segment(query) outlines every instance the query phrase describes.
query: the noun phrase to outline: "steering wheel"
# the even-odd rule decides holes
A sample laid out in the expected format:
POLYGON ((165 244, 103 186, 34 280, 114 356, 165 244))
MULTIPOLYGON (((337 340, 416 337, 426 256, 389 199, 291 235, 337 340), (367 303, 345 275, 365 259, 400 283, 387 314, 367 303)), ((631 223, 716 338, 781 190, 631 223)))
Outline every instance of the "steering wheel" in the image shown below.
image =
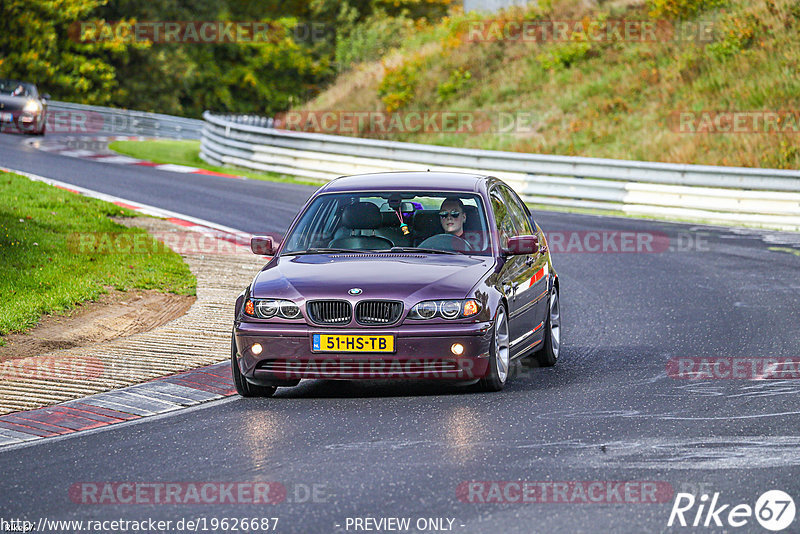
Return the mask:
POLYGON ((451 234, 444 233, 435 235, 424 240, 418 246, 421 248, 427 248, 446 251, 457 251, 464 252, 473 250, 472 246, 469 242, 462 238, 451 234))

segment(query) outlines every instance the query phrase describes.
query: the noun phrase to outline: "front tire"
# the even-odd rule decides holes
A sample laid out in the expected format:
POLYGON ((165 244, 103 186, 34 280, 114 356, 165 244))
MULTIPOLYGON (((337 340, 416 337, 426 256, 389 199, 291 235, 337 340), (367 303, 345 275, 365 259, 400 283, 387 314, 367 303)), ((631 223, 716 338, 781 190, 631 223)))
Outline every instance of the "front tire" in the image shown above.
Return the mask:
POLYGON ((542 367, 552 367, 557 363, 560 352, 561 344, 561 318, 559 296, 558 289, 554 286, 549 301, 548 317, 545 326, 545 336, 543 349, 535 355, 538 364, 542 367))
POLYGON ((231 364, 233 380, 235 388, 238 394, 243 397, 268 397, 273 395, 277 388, 273 386, 259 386, 248 383, 238 367, 237 356, 236 348, 235 337, 232 333, 231 346, 231 364))
POLYGON ((507 314, 504 306, 500 305, 496 313, 493 329, 493 338, 490 350, 489 367, 487 375, 479 380, 479 388, 483 391, 498 391, 502 390, 506 383, 509 373, 510 357, 509 336, 507 314))

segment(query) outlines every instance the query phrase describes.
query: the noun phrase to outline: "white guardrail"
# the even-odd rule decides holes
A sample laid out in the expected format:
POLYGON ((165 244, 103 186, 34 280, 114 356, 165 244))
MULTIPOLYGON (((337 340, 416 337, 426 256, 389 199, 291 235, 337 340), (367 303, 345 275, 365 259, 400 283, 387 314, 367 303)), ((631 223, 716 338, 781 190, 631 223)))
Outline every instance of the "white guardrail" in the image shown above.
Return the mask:
POLYGON ((510 184, 527 203, 617 211, 633 215, 662 217, 702 222, 751 225, 784 230, 800 231, 800 171, 674 164, 466 149, 290 131, 266 127, 268 119, 245 116, 227 117, 205 112, 201 141, 201 158, 210 164, 231 166, 316 179, 329 180, 342 175, 395 170, 424 170, 472 172, 496 176, 510 184))
POLYGON ((47 102, 48 124, 48 131, 66 131, 74 133, 95 133, 99 135, 136 135, 148 137, 158 137, 188 139, 200 139, 203 124, 202 120, 186 118, 162 114, 72 103, 51 100, 47 102))

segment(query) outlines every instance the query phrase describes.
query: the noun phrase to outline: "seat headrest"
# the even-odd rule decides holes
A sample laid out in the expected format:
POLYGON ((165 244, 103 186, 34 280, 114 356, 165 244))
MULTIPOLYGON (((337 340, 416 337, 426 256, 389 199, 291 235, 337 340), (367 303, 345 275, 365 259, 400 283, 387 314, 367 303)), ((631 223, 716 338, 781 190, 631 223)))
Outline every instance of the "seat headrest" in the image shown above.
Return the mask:
POLYGON ((479 231, 482 229, 480 223, 480 217, 478 209, 476 206, 467 205, 463 207, 467 217, 464 226, 465 231, 479 231))
POLYGON ((413 225, 416 232, 421 233, 427 232, 428 233, 439 233, 443 232, 439 216, 438 217, 438 211, 418 211, 414 214, 413 225))
POLYGON ((380 227, 382 219, 380 209, 374 204, 370 202, 360 202, 347 206, 344 210, 342 216, 342 225, 351 229, 376 229, 380 227))

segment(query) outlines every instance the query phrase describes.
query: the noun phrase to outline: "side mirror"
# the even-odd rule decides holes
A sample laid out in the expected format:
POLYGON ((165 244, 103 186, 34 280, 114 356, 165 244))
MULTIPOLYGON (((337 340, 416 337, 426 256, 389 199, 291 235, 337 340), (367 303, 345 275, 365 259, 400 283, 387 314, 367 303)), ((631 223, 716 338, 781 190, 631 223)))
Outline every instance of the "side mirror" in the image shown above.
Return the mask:
POLYGON ((508 239, 507 252, 512 255, 523 255, 536 253, 539 249, 538 237, 534 235, 524 235, 520 236, 515 236, 508 239))
POLYGON ((51 98, 50 94, 48 93, 44 93, 42 96, 43 99, 46 100, 50 100, 51 98))
POLYGON ((267 236, 253 236, 251 239, 251 249, 253 253, 257 255, 270 256, 274 255, 276 247, 273 243, 272 238, 267 236))

